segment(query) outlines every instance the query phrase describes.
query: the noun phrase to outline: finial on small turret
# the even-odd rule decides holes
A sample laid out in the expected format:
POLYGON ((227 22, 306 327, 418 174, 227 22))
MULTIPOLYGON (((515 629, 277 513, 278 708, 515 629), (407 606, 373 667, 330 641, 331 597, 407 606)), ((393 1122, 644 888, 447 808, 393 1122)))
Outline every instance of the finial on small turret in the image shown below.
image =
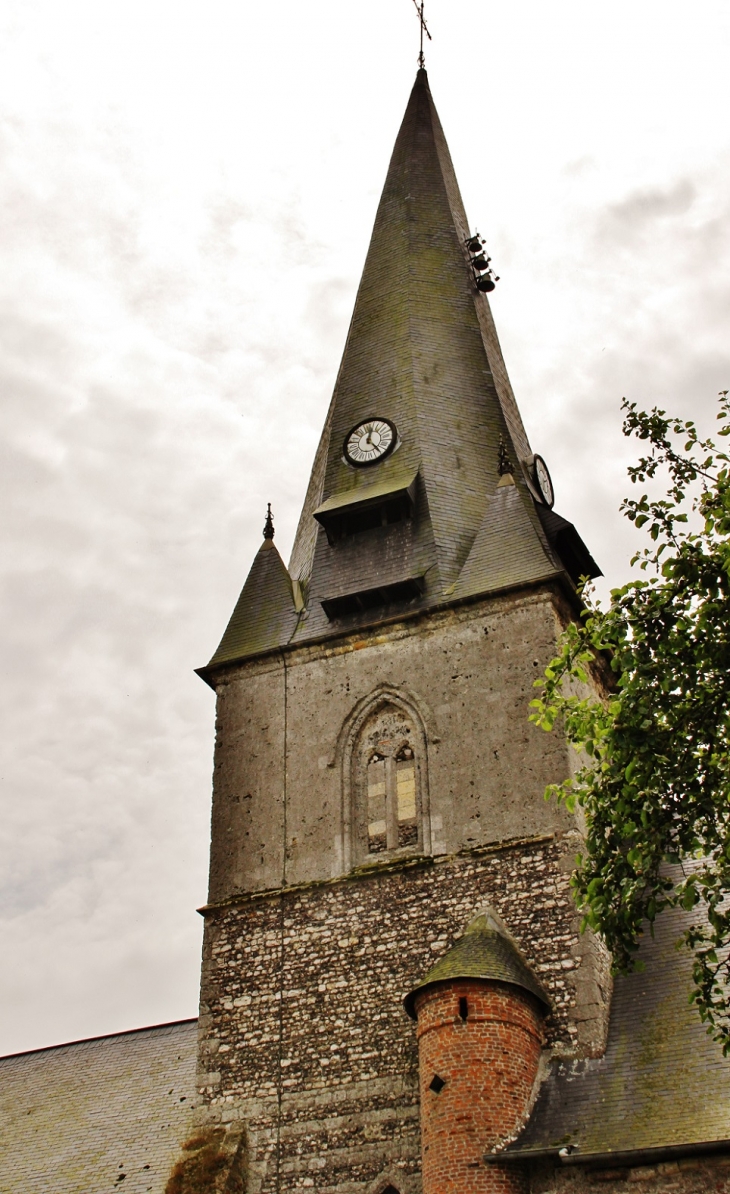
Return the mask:
POLYGON ((264 539, 273 540, 275 532, 271 510, 271 504, 267 503, 267 513, 263 533, 264 539))
POLYGON ((498 470, 500 476, 511 475, 513 471, 505 443, 502 436, 500 436, 499 447, 498 470))

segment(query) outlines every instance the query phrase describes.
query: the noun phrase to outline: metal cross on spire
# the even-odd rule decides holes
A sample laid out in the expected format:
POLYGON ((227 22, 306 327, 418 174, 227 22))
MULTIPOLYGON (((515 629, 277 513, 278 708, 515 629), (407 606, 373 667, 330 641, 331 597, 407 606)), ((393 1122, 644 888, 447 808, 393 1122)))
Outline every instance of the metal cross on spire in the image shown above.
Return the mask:
POLYGON ((425 65, 424 48, 424 32, 430 41, 432 38, 424 18, 424 0, 413 0, 414 5, 418 13, 420 24, 420 50, 418 60, 419 68, 423 69, 425 65))

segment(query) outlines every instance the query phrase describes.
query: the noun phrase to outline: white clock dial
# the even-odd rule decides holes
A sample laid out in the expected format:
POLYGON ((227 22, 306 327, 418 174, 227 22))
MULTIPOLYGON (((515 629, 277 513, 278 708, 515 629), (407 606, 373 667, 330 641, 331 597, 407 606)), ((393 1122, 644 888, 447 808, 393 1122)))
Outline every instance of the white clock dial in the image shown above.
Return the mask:
POLYGON ((378 417, 372 417, 353 428, 346 437, 344 445, 344 455, 348 462, 359 467, 375 463, 385 458, 394 450, 397 440, 396 428, 389 420, 378 417))
POLYGON ((554 501, 554 491, 550 475, 544 460, 541 456, 535 454, 533 462, 534 479, 540 494, 544 502, 548 507, 552 508, 554 501))

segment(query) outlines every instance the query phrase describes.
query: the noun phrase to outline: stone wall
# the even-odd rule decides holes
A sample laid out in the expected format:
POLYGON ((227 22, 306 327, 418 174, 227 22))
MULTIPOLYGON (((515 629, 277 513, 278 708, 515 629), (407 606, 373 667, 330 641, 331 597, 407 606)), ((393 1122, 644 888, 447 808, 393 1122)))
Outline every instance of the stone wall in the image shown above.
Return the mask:
POLYGON ((248 1194, 312 1189, 343 1194, 378 1194, 390 1183, 402 1194, 420 1194, 419 1074, 414 1030, 401 1000, 486 903, 496 909, 551 995, 554 1008, 546 1023, 548 1051, 572 1057, 596 1056, 604 1048, 611 983, 605 953, 590 934, 581 935, 568 881, 581 842, 574 818, 542 797, 546 784, 569 774, 572 753, 559 733, 546 735, 527 720, 534 681, 551 657, 568 610, 558 592, 547 588, 517 592, 223 668, 216 678, 218 709, 210 883, 204 951, 200 1031, 201 1118, 211 1123, 243 1124, 248 1194), (417 779, 418 835, 405 847, 374 854, 358 820, 363 804, 362 780, 375 726, 379 753, 391 757, 378 736, 391 722, 402 727, 417 779))
POLYGON ((352 739, 360 713, 383 693, 396 694, 422 732, 426 748, 424 806, 431 852, 439 854, 535 833, 564 831, 574 823, 564 810, 543 801, 546 783, 563 780, 572 766, 571 752, 559 733, 545 734, 527 720, 534 682, 552 657, 566 612, 557 593, 543 589, 494 598, 256 660, 222 670, 216 681, 218 704, 209 900, 218 903, 244 892, 325 879, 346 873, 356 859, 350 847, 354 803, 350 774, 352 739))
POLYGON ((730 1194, 730 1155, 707 1155, 687 1157, 647 1164, 621 1167, 607 1167, 556 1166, 549 1164, 534 1167, 530 1182, 530 1194, 709 1194, 730 1194))
POLYGON ((554 834, 442 856, 406 859, 371 867, 345 878, 250 897, 207 911, 200 1028, 200 1082, 206 1116, 216 1122, 246 1121, 248 1194, 313 1189, 324 1192, 376 1194, 390 1180, 402 1194, 418 1194, 421 1185, 417 1054, 414 1027, 403 1010, 402 999, 487 902, 499 913, 551 996, 554 1008, 545 1025, 549 1048, 575 1055, 601 1049, 609 984, 603 955, 589 936, 581 935, 568 884, 578 842, 573 834, 554 834))

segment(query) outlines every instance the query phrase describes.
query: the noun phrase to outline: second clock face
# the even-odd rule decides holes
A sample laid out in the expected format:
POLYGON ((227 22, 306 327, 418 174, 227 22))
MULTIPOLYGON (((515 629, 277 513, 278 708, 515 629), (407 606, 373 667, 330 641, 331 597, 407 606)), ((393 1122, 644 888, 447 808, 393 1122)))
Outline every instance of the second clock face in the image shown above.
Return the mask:
POLYGON ((544 460, 541 456, 535 454, 533 464, 534 478, 540 493, 544 502, 548 507, 552 508, 554 501, 554 491, 550 475, 544 460))
POLYGON ((389 455, 395 448, 397 441, 397 433, 394 424, 385 418, 373 417, 354 427, 346 436, 343 449, 346 460, 357 468, 376 463, 389 455))

